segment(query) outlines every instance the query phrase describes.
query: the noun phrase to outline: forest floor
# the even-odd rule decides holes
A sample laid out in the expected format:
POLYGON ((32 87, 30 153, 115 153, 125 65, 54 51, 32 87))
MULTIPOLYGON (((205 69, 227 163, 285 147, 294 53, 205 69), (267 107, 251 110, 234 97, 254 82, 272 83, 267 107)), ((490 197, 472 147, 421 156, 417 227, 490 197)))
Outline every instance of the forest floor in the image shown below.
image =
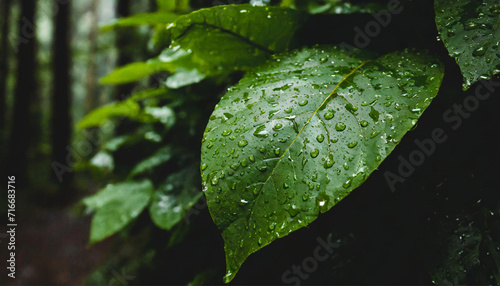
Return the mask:
POLYGON ((71 207, 61 208, 44 208, 37 206, 30 209, 23 219, 25 223, 20 225, 19 231, 17 276, 14 285, 84 285, 85 278, 90 274, 105 260, 111 249, 112 238, 93 246, 88 246, 88 239, 91 216, 84 217, 73 212, 71 207))

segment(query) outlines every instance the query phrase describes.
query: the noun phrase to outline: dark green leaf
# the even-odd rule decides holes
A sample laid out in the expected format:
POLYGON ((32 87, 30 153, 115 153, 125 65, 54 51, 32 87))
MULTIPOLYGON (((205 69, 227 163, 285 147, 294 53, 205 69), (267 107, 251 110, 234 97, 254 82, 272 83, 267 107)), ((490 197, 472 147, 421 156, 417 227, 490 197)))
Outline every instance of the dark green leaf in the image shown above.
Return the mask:
POLYGON ((451 57, 455 58, 461 70, 464 80, 463 86, 464 90, 469 88, 474 83, 481 79, 487 79, 496 74, 500 74, 500 1, 496 0, 486 0, 482 1, 472 0, 435 0, 436 23, 441 37, 451 57))
POLYGON ((169 48, 165 49, 159 57, 145 62, 134 63, 118 68, 110 74, 101 79, 102 84, 121 84, 136 81, 143 77, 160 72, 169 72, 174 74, 167 80, 166 85, 171 88, 177 88, 198 82, 207 77, 223 77, 235 71, 244 71, 264 62, 274 52, 281 52, 287 48, 295 32, 302 23, 302 19, 299 12, 293 10, 276 7, 255 7, 247 4, 220 6, 200 10, 179 17, 175 22, 167 27, 167 35, 162 35, 163 42, 169 42, 169 48))
POLYGON ((305 11, 311 14, 340 14, 363 13, 368 13, 379 10, 383 8, 383 6, 377 3, 363 3, 353 4, 348 0, 283 0, 281 6, 287 7, 300 10, 305 11))
MULTIPOLYGON (((169 71, 183 73, 174 79, 167 81, 169 87, 179 87, 203 79, 202 75, 214 77, 226 75, 237 70, 247 70, 265 61, 271 53, 286 50, 295 32, 302 22, 299 12, 292 10, 275 7, 257 7, 246 5, 231 5, 202 9, 180 17, 168 29, 171 41, 169 49, 164 51, 164 55, 179 53, 185 54, 185 60, 176 64, 176 69, 169 71), (185 81, 190 78, 194 80, 185 81)), ((170 62, 169 57, 159 57, 164 62, 170 62)))
POLYGON ((136 165, 129 175, 132 177, 141 174, 150 170, 162 164, 167 162, 171 159, 172 155, 172 151, 169 145, 161 148, 151 156, 145 159, 136 165))
POLYGON ((316 219, 320 212, 326 212, 365 180, 389 154, 412 127, 437 93, 443 76, 443 68, 438 60, 428 54, 410 51, 396 52, 377 58, 357 54, 351 55, 336 47, 316 47, 278 56, 253 72, 249 73, 223 97, 210 118, 202 143, 202 175, 208 206, 214 221, 221 230, 225 243, 227 270, 225 281, 230 281, 248 256, 278 238, 307 225, 316 219))
POLYGON ((153 221, 158 227, 169 230, 181 221, 189 210, 199 199, 202 195, 199 186, 199 173, 196 171, 197 167, 189 167, 178 173, 173 174, 169 176, 166 181, 154 194, 152 203, 150 207, 150 214, 153 221))
POLYGON ((117 27, 132 26, 151 25, 149 26, 167 24, 172 23, 175 19, 179 17, 179 15, 173 13, 163 12, 157 12, 155 13, 147 13, 137 14, 129 17, 123 18, 118 19, 111 24, 105 25, 100 28, 101 32, 107 32, 113 30, 117 27))
POLYGON ((109 185, 98 193, 90 197, 84 198, 83 203, 92 211, 96 211, 92 221, 90 235, 90 242, 93 243, 100 241, 110 236, 120 230, 139 215, 148 204, 152 195, 153 187, 152 183, 148 180, 144 180, 139 182, 133 181, 127 181, 119 184, 109 185))

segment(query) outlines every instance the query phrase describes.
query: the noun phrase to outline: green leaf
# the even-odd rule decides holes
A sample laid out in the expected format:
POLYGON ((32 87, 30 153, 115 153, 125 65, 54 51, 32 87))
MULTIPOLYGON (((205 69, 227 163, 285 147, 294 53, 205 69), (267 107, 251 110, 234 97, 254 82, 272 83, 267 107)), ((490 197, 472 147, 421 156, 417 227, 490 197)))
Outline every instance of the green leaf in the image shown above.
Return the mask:
POLYGON ((78 123, 77 128, 81 130, 86 128, 102 126, 106 121, 114 117, 125 117, 134 118, 140 115, 140 107, 138 103, 132 100, 126 100, 119 102, 114 102, 105 106, 98 108, 93 110, 88 114, 78 123))
POLYGON ((110 236, 120 230, 139 215, 148 204, 152 195, 153 187, 152 183, 147 179, 142 181, 128 181, 113 185, 111 184, 93 196, 85 198, 82 202, 92 211, 96 211, 91 223, 90 238, 90 243, 94 243, 102 240, 110 236))
POLYGON ((202 195, 199 186, 199 174, 196 167, 192 167, 186 168, 177 173, 169 175, 164 184, 155 192, 150 208, 150 215, 153 221, 158 227, 169 230, 184 218, 191 207, 199 200, 202 195))
POLYGON ((362 54, 351 54, 335 47, 314 47, 277 56, 262 66, 248 74, 223 97, 211 116, 202 141, 202 178, 208 206, 214 221, 221 230, 225 245, 227 269, 225 281, 230 281, 248 256, 275 240, 311 223, 322 212, 326 212, 365 180, 389 154, 412 127, 437 93, 443 77, 443 68, 437 59, 425 53, 410 51, 396 52, 377 58, 362 54))
POLYGON ((117 27, 132 26, 151 25, 149 26, 158 25, 162 25, 169 24, 179 17, 179 15, 173 13, 165 12, 156 12, 154 13, 147 13, 137 14, 129 17, 117 19, 117 20, 110 24, 105 25, 100 28, 101 32, 108 32, 115 29, 117 27))
POLYGON ((364 13, 368 13, 382 9, 384 7, 378 3, 364 3, 364 2, 353 4, 348 0, 283 0, 281 6, 295 9, 308 12, 310 14, 341 14, 364 13))
POLYGON ((141 174, 150 170, 162 164, 167 162, 171 159, 172 155, 172 151, 170 146, 166 146, 161 148, 151 156, 145 159, 136 165, 133 169, 130 174, 131 177, 141 174))
MULTIPOLYGON (((271 53, 284 51, 288 46, 295 32, 301 25, 303 20, 300 13, 293 10, 276 7, 256 7, 245 4, 243 5, 235 5, 219 6, 196 11, 178 18, 167 30, 170 34, 170 46, 163 54, 183 53, 185 57, 183 61, 175 64, 176 68, 183 68, 179 70, 169 70, 173 72, 182 72, 176 79, 167 81, 167 85, 172 88, 199 81, 206 76, 225 76, 237 70, 244 71, 264 62, 271 53), (189 78, 191 72, 192 82, 182 82, 189 78), (273 29, 269 29, 272 25, 273 29)), ((171 62, 167 57, 160 57, 161 62, 171 62)))
POLYGON ((158 73, 163 71, 167 71, 171 69, 169 65, 161 62, 156 59, 152 59, 145 62, 137 62, 125 65, 116 69, 111 73, 101 78, 100 81, 101 84, 109 84, 116 85, 128 83, 136 81, 144 77, 158 73))
POLYGON ((174 12, 182 13, 186 12, 189 8, 189 0, 156 0, 157 5, 159 11, 168 12, 169 12, 176 11, 174 12))
POLYGON ((163 43, 168 37, 169 48, 165 49, 159 57, 143 62, 132 63, 118 68, 110 74, 101 79, 102 84, 122 84, 132 82, 159 72, 169 72, 174 74, 165 82, 168 88, 178 88, 199 82, 207 77, 223 78, 235 71, 245 71, 264 62, 274 52, 280 52, 287 49, 293 36, 302 23, 303 19, 298 11, 276 7, 257 7, 246 5, 231 5, 202 9, 180 17, 166 28, 167 35, 161 35, 163 43), (270 25, 274 29, 267 29, 270 25))
POLYGON ((489 79, 493 75, 500 73, 500 1, 496 0, 486 0, 482 1, 470 0, 436 0, 435 5, 436 23, 441 38, 451 57, 455 59, 460 68, 464 78, 463 89, 466 90, 473 84, 481 79, 489 79))

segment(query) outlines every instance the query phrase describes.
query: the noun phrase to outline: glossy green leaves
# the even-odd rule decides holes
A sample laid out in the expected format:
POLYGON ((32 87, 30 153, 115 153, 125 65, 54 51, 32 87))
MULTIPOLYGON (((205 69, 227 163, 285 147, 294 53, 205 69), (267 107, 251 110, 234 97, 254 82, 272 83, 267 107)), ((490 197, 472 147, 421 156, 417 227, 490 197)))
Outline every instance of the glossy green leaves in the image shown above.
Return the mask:
POLYGON ((90 243, 95 243, 111 235, 120 230, 139 215, 148 204, 151 198, 153 191, 153 185, 148 179, 141 181, 128 181, 113 185, 109 185, 98 193, 90 197, 84 198, 83 203, 92 211, 96 211, 92 221, 90 235, 90 243))
POLYGON ((225 245, 227 267, 226 282, 231 280, 247 257, 271 242, 309 224, 316 219, 320 212, 326 212, 365 180, 391 152, 407 131, 415 125, 419 117, 437 93, 443 76, 443 68, 437 60, 425 53, 408 51, 396 52, 377 58, 359 54, 350 55, 337 47, 315 47, 280 55, 248 74, 223 97, 210 118, 202 143, 202 178, 208 206, 214 221, 221 230, 225 245))
POLYGON ((463 88, 466 89, 476 82, 481 79, 487 79, 496 74, 500 73, 500 1, 496 0, 435 0, 436 23, 441 37, 449 53, 456 61, 460 67, 464 79, 463 88))
POLYGON ((181 16, 169 25, 158 41, 170 46, 164 50, 159 57, 144 62, 134 63, 121 67, 102 79, 102 83, 111 84, 121 84, 137 80, 143 77, 164 71, 174 74, 166 80, 166 85, 171 88, 177 88, 198 82, 208 77, 222 78, 235 71, 245 71, 264 62, 273 52, 280 52, 287 49, 294 34, 303 21, 300 12, 294 10, 277 7, 256 7, 246 4, 238 5, 219 6, 200 10, 181 16))

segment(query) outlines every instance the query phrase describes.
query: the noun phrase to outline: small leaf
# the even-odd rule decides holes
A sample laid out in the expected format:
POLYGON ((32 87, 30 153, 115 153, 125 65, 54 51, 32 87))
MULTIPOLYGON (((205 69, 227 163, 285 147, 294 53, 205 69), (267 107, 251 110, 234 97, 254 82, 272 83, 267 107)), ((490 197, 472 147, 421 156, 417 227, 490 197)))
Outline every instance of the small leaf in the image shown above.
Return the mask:
POLYGON ((202 141, 201 170, 207 203, 214 221, 221 230, 225 245, 227 267, 226 282, 230 281, 248 256, 271 242, 313 222, 320 212, 326 212, 366 180, 402 139, 403 135, 415 125, 419 117, 437 93, 443 76, 443 68, 439 61, 425 53, 409 51, 390 53, 377 59, 361 53, 350 55, 337 47, 314 47, 277 56, 254 71, 249 73, 223 97, 211 116, 202 141))
POLYGON ((102 26, 100 29, 101 32, 108 32, 113 30, 117 27, 132 26, 151 25, 149 26, 158 25, 163 25, 171 23, 180 16, 174 13, 162 12, 156 12, 154 13, 146 13, 136 14, 132 16, 118 19, 112 23, 102 26))
POLYGON ((158 73, 164 71, 168 71, 170 68, 170 66, 161 62, 156 59, 154 59, 144 62, 138 62, 125 65, 116 69, 111 73, 105 76, 100 79, 101 84, 109 84, 116 85, 128 83, 136 81, 144 77, 158 73))
POLYGON ((77 128, 81 130, 86 128, 102 126, 106 121, 114 117, 125 117, 134 118, 140 115, 140 106, 135 101, 131 100, 126 100, 119 102, 115 102, 93 110, 88 114, 78 123, 77 128))
POLYGON ((168 176, 166 181, 154 194, 152 203, 150 207, 150 214, 153 221, 158 227, 169 230, 180 222, 184 218, 189 219, 186 215, 190 208, 199 200, 202 195, 199 186, 199 174, 196 167, 189 167, 177 173, 168 176))
POLYGON ((120 230, 139 215, 148 204, 152 194, 153 186, 149 180, 144 180, 139 182, 133 181, 128 181, 121 183, 108 186, 93 196, 85 198, 82 202, 92 211, 96 211, 91 224, 90 239, 90 243, 94 243, 102 240, 110 236, 120 230))
POLYGON ((170 146, 166 146, 161 148, 151 156, 137 164, 133 169, 130 174, 130 177, 137 176, 135 175, 141 174, 150 170, 162 164, 167 162, 171 159, 172 155, 172 151, 170 146))
POLYGON ((436 0, 435 5, 436 23, 441 38, 451 57, 454 58, 459 66, 464 78, 463 89, 465 90, 481 79, 489 79, 493 75, 500 73, 500 2, 497 0, 486 0, 482 1, 472 0, 436 0))

